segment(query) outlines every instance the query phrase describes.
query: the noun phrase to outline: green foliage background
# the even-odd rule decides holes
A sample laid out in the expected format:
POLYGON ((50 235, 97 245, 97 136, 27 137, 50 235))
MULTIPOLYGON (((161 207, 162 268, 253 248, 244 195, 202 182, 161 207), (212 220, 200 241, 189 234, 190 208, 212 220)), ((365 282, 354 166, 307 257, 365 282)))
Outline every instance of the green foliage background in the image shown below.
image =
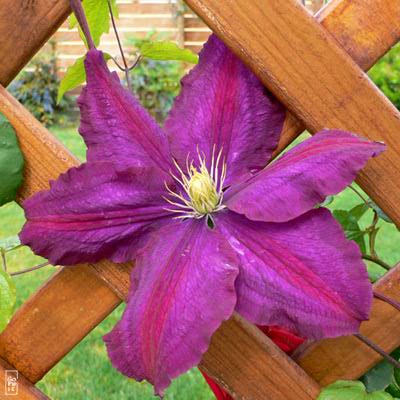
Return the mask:
POLYGON ((400 42, 372 68, 369 73, 371 78, 400 111, 400 42))
POLYGON ((11 94, 19 101, 41 122, 46 126, 50 126, 56 123, 64 123, 67 119, 65 113, 70 109, 71 103, 71 99, 64 98, 57 105, 57 94, 60 80, 57 74, 56 54, 54 48, 50 51, 43 52, 32 60, 28 66, 17 77, 8 88, 11 94))

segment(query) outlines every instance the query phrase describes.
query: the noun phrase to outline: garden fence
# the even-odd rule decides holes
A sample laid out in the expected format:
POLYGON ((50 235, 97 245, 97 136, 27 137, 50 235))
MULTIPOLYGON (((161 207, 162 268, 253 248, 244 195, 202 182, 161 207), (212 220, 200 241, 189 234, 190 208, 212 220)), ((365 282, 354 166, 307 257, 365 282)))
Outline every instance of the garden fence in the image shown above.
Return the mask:
MULTIPOLYGON (((370 161, 357 180, 370 197, 400 226, 400 114, 363 73, 400 39, 400 2, 396 0, 334 0, 314 18, 296 0, 185 0, 188 4, 205 22, 260 78, 288 109, 280 151, 306 128, 312 133, 326 127, 354 131, 374 140, 384 141, 389 148, 381 156, 370 161)), ((62 269, 50 278, 18 311, 7 328, 0 336, 0 369, 14 369, 20 371, 19 399, 42 399, 47 398, 34 385, 84 337, 124 300, 128 292, 130 266, 103 261, 97 264, 79 265, 62 269)), ((357 378, 379 361, 380 356, 353 336, 321 341, 298 351, 294 359, 287 356, 254 326, 236 315, 216 332, 200 367, 237 398, 257 400, 315 400, 321 387, 336 380, 357 378)), ((26 161, 25 184, 19 195, 19 202, 36 191, 48 188, 48 182, 78 162, 33 116, 4 89, 22 68, 65 20, 70 11, 67 0, 23 0, 18 8, 12 0, 0 0, 0 54, 3 61, 0 66, 0 108, 16 129, 26 161)), ((370 321, 361 324, 361 332, 388 352, 400 345, 400 313, 385 302, 375 298, 370 321)), ((375 284, 375 291, 400 301, 400 264, 375 284)), ((0 370, 0 387, 5 374, 0 370)))
MULTIPOLYGON (((167 0, 117 0, 119 15, 117 26, 125 48, 129 49, 129 38, 144 38, 154 32, 159 39, 176 41, 181 47, 185 47, 197 53, 211 32, 205 23, 186 7, 179 2, 167 0)), ((57 53, 58 66, 62 75, 66 68, 85 53, 85 48, 76 28, 72 30, 68 28, 68 22, 64 22, 53 37, 57 53)), ((101 49, 113 55, 120 54, 114 32, 102 36, 101 49)))

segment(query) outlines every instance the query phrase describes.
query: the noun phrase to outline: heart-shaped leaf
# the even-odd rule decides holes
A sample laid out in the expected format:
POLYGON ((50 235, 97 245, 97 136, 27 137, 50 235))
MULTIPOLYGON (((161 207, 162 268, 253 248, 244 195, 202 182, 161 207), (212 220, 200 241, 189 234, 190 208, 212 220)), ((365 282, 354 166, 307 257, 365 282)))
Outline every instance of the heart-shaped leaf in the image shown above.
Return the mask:
POLYGON ((9 321, 12 315, 16 299, 16 289, 14 283, 8 274, 4 270, 0 269, 0 332, 5 328, 9 321))
POLYGON ((4 116, 0 113, 0 175, 1 179, 0 188, 0 206, 1 206, 15 199, 17 191, 21 184, 23 179, 22 173, 24 162, 23 156, 21 152, 15 132, 12 126, 4 116))
POLYGON ((393 398, 391 395, 383 391, 375 392, 371 393, 367 393, 365 387, 362 382, 358 381, 338 381, 324 388, 319 395, 318 400, 392 400, 393 398))

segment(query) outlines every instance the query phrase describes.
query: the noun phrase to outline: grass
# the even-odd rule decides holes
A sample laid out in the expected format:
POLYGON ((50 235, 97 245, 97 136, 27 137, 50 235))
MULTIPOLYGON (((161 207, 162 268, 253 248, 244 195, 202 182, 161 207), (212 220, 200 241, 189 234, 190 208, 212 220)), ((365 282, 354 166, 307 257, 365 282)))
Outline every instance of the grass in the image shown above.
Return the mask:
MULTIPOLYGON (((154 399, 151 386, 146 383, 137 383, 122 376, 112 368, 107 358, 104 345, 101 338, 104 334, 110 331, 121 315, 122 307, 120 307, 95 329, 79 344, 39 383, 38 387, 55 400, 85 400, 104 399, 111 400, 124 399, 133 400, 138 399, 143 400, 154 399)), ((170 400, 184 400, 188 399, 205 400, 214 398, 211 392, 198 371, 194 369, 176 380, 168 390, 165 399, 170 400)), ((377 242, 377 247, 380 257, 390 264, 394 264, 400 259, 400 249, 398 245, 398 232, 394 226, 384 222, 380 222, 381 230, 377 242)), ((24 222, 24 217, 22 209, 15 202, 0 208, 0 238, 10 236, 18 233, 24 222)), ((18 299, 17 308, 23 303, 52 272, 52 267, 48 267, 35 272, 15 277, 18 299)), ((85 156, 85 147, 81 138, 74 128, 53 127, 52 131, 66 146, 83 161, 85 156)), ((23 248, 8 255, 9 268, 14 271, 32 266, 41 263, 42 259, 32 254, 29 249, 23 248)), ((339 209, 350 209, 361 201, 351 190, 347 189, 335 199, 330 208, 339 209)), ((362 218, 361 225, 367 226, 372 214, 367 214, 362 218)), ((370 264, 368 267, 378 272, 384 273, 380 268, 370 264)))

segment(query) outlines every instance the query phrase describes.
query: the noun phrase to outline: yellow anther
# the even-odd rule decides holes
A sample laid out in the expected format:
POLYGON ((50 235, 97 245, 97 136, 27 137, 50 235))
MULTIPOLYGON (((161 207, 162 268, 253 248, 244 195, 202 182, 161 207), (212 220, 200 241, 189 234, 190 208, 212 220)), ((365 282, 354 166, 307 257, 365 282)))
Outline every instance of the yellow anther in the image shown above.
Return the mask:
POLYGON ((180 185, 184 192, 172 191, 166 183, 166 188, 169 194, 172 199, 164 198, 168 203, 174 207, 166 210, 179 214, 176 218, 200 218, 223 209, 226 207, 222 204, 223 196, 224 181, 226 176, 226 164, 221 160, 222 154, 222 148, 214 161, 215 151, 215 147, 213 148, 210 172, 207 167, 205 157, 198 152, 198 166, 194 167, 194 160, 189 165, 189 156, 186 162, 186 173, 182 170, 178 163, 174 160, 175 167, 179 174, 178 176, 171 172, 170 174, 175 181, 180 185))
POLYGON ((191 167, 191 177, 188 183, 188 193, 190 197, 193 208, 200 214, 207 214, 213 212, 217 207, 219 203, 220 197, 217 192, 215 184, 207 169, 202 165, 199 172, 195 167, 191 167))

